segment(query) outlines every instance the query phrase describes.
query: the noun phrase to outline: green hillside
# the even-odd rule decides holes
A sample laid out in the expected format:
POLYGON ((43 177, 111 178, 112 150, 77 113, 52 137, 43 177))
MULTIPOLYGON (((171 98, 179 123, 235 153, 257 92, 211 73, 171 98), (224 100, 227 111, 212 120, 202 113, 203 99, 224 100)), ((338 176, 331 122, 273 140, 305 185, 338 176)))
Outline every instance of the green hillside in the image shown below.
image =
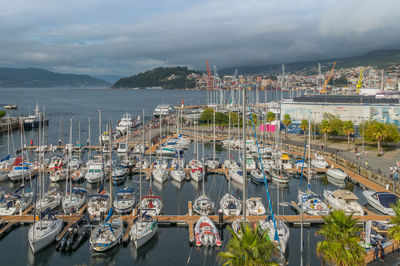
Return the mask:
POLYGON ((87 75, 65 74, 57 73, 42 69, 34 68, 17 69, 15 68, 0 68, 0 87, 6 88, 25 87, 29 88, 30 87, 108 87, 110 84, 103 80, 91 77, 87 75))
POLYGON ((151 87, 162 87, 167 89, 182 88, 194 88, 197 81, 193 78, 187 78, 187 76, 193 73, 200 73, 194 70, 190 70, 186 67, 182 67, 178 66, 176 67, 160 67, 149 70, 145 72, 134 75, 130 77, 123 78, 118 81, 112 85, 112 88, 133 88, 140 87, 138 88, 151 87))
MULTIPOLYGON (((321 63, 322 70, 325 71, 331 68, 333 60, 337 62, 336 68, 347 68, 361 66, 375 66, 379 68, 385 68, 390 65, 395 64, 400 64, 400 49, 395 49, 391 50, 378 50, 369 52, 363 55, 345 58, 337 58, 308 61, 289 63, 285 64, 285 70, 288 72, 297 72, 302 71, 316 73, 318 63, 321 63)), ((218 71, 223 74, 232 74, 237 69, 240 74, 263 74, 280 73, 282 70, 282 64, 272 64, 274 65, 254 66, 243 66, 227 68, 218 71)))

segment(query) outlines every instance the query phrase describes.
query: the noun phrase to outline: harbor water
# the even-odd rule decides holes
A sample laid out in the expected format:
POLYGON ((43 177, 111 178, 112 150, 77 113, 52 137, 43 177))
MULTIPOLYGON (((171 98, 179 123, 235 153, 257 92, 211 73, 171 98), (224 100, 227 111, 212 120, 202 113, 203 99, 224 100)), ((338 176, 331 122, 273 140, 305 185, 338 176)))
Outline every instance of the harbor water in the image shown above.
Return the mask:
MULTIPOLYGON (((91 142, 97 145, 99 132, 98 125, 98 114, 101 109, 103 129, 107 123, 115 124, 127 111, 134 116, 141 115, 144 108, 146 116, 151 116, 156 105, 162 103, 177 105, 183 103, 193 105, 206 104, 206 92, 185 90, 128 90, 53 88, 34 88, 24 89, 17 88, 13 89, 2 89, 1 104, 18 103, 20 109, 9 112, 11 116, 29 114, 37 103, 44 109, 50 123, 46 130, 46 140, 48 144, 57 144, 60 138, 64 144, 69 138, 69 120, 73 117, 73 142, 77 143, 80 135, 81 143, 85 144, 88 137, 89 125, 89 116, 91 121, 91 142), (80 133, 78 133, 78 123, 80 123, 80 133)), ((170 227, 160 227, 157 236, 137 251, 131 244, 125 246, 121 245, 103 254, 91 252, 88 240, 76 251, 69 253, 59 253, 52 245, 35 255, 30 251, 27 235, 29 227, 25 225, 13 230, 0 241, 0 255, 3 265, 69 265, 76 264, 103 265, 107 264, 116 265, 220 265, 217 253, 225 248, 200 248, 189 246, 188 228, 170 227)), ((164 204, 163 214, 187 214, 188 201, 193 201, 202 191, 201 182, 187 181, 180 184, 169 180, 162 185, 153 183, 153 194, 162 196, 164 204)), ((297 201, 297 192, 301 179, 292 178, 289 187, 280 188, 269 182, 269 189, 275 214, 295 214, 291 207, 278 207, 278 202, 287 201, 297 201)), ((316 245, 320 237, 316 234, 318 227, 304 228, 304 248, 303 261, 304 265, 322 265, 316 254, 316 245)), ((218 207, 220 198, 228 191, 228 184, 223 175, 208 175, 205 179, 205 190, 218 207)), ((289 265, 299 265, 300 257, 300 228, 291 227, 287 257, 289 265)), ((328 182, 325 176, 311 181, 311 189, 321 195, 324 189, 335 189, 336 186, 328 182)), ((248 180, 248 196, 261 196, 264 200, 264 205, 267 206, 266 193, 264 185, 257 185, 248 180)), ((7 135, 1 135, 0 140, 0 157, 7 155, 8 141, 7 135)), ((20 132, 12 132, 10 141, 11 149, 20 147, 20 132)), ((131 175, 123 186, 138 188, 139 175, 131 175)), ((31 138, 36 145, 38 137, 38 130, 25 131, 26 142, 30 143, 31 138)), ((9 182, 1 182, 0 190, 9 192, 14 190, 21 184, 13 184, 9 182)), ((232 182, 231 189, 237 197, 242 198, 242 186, 232 182)), ((354 186, 354 193, 360 198, 359 202, 363 205, 367 203, 359 187, 354 186)), ((221 162, 227 158, 227 151, 218 146, 217 154, 221 162)), ((193 144, 185 153, 186 164, 194 157, 193 144)), ((46 182, 49 187, 58 187, 62 192, 65 188, 65 183, 50 184, 46 182)), ((212 155, 212 145, 208 143, 205 147, 205 156, 212 155)), ((223 233, 223 241, 225 247, 229 239, 229 232, 225 229, 223 233)), ((142 184, 144 194, 149 190, 149 181, 144 180, 142 184)), ((98 187, 90 187, 85 183, 78 185, 89 189, 90 193, 94 193, 98 187)), ((275 97, 273 92, 268 92, 267 97, 273 101, 275 97)), ((302 181, 302 189, 306 189, 307 179, 302 181)), ((232 152, 233 156, 238 158, 237 152, 232 152)), ((86 154, 84 160, 88 159, 86 154)))

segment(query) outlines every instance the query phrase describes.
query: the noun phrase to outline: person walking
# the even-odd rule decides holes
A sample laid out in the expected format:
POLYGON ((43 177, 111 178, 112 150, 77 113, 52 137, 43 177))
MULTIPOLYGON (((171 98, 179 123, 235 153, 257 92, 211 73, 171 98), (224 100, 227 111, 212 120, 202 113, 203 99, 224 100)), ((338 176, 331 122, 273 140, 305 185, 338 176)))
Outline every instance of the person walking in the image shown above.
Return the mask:
POLYGON ((379 245, 380 251, 380 261, 384 262, 384 258, 385 254, 384 253, 384 249, 382 244, 381 241, 379 245))
POLYGON ((379 261, 379 253, 380 249, 377 243, 375 246, 374 252, 375 260, 375 261, 379 261))

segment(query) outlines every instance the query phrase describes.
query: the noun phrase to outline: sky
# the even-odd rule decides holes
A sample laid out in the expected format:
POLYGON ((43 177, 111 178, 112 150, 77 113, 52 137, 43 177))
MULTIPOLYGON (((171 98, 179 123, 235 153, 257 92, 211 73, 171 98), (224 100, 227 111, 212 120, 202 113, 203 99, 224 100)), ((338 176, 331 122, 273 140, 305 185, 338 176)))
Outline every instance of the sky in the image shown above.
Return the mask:
POLYGON ((36 67, 62 73, 129 76, 159 66, 183 65, 200 70, 205 70, 205 58, 219 69, 236 66, 263 65, 359 55, 372 50, 400 48, 400 0, 394 0, 240 0, 84 0, 0 0, 0 67, 36 67))

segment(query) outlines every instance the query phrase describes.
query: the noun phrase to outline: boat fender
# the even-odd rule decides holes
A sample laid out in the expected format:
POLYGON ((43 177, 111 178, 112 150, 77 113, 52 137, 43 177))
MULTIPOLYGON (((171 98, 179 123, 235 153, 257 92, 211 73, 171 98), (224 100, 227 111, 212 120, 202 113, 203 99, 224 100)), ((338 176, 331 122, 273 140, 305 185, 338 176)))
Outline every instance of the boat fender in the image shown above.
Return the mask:
POLYGON ((322 209, 322 206, 321 205, 317 205, 316 209, 319 211, 323 210, 322 209))

